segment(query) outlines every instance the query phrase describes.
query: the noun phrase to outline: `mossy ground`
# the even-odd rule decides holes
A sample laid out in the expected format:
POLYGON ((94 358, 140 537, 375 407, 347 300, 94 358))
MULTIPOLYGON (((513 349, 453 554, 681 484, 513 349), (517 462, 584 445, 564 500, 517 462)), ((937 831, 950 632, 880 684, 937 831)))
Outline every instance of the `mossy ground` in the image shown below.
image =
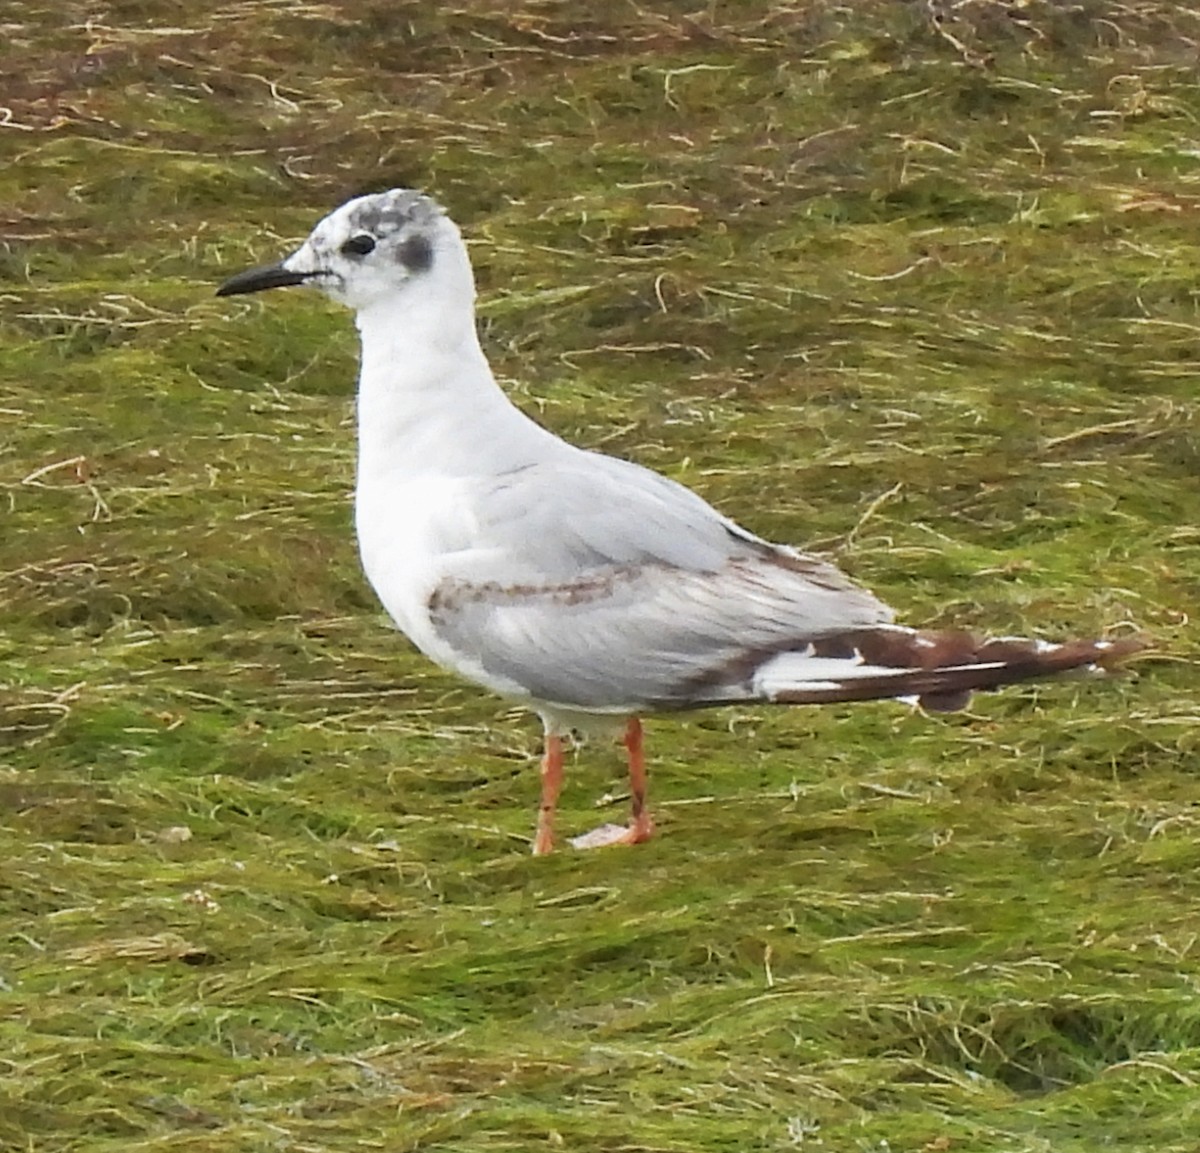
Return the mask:
MULTIPOLYGON (((1200 593, 1200 460, 1196 392, 1200 99, 1195 10, 1161 0, 1001 3, 682 2, 234 3, 30 1, 5 14, 0 242, 0 662, 0 1148, 19 1150, 600 1150, 1189 1151, 1200 1148, 1200 841, 1196 607, 1200 593), (349 518, 355 341, 349 319, 312 293, 218 302, 211 290, 229 272, 281 254, 345 196, 400 183, 437 193, 472 239, 489 354, 519 401, 564 436, 667 470, 764 535, 827 549, 913 621, 1051 636, 1139 628, 1159 645, 1129 679, 1015 688, 940 719, 886 705, 789 711, 745 707, 650 725, 658 841, 634 850, 530 859, 537 725, 432 667, 389 630, 358 570, 349 518)), ((572 767, 562 824, 576 831, 623 810, 618 757, 593 746, 572 767)))

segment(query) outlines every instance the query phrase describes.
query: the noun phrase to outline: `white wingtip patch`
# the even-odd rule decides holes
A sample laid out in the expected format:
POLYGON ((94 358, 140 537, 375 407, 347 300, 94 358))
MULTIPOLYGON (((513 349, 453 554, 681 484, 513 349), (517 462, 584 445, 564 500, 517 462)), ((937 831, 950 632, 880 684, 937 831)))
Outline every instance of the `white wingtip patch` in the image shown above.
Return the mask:
POLYGON ((1034 653, 1038 655, 1045 655, 1059 650, 1062 646, 1060 644, 1040 639, 1033 639, 1016 636, 1001 636, 992 639, 998 643, 1008 643, 1020 645, 1032 645, 1034 653))
MULTIPOLYGON (((805 656, 801 653, 784 653, 774 657, 759 668, 754 677, 753 686, 756 693, 769 700, 786 693, 834 692, 860 679, 889 678, 903 679, 913 676, 912 668, 864 664, 861 654, 856 652, 855 658, 834 658, 805 656)), ((1003 660, 948 667, 939 671, 951 674, 958 669, 977 671, 1005 668, 1003 660)))

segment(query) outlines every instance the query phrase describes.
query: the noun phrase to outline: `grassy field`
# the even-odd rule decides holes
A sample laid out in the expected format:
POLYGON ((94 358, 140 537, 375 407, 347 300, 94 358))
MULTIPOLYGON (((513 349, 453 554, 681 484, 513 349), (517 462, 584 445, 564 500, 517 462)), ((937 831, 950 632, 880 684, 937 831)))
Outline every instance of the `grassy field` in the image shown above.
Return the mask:
MULTIPOLYGON (((294 0, 186 5, 177 0, 15 0, 4 10, 0 151, 0 1149, 18 1151, 455 1151, 1062 1153, 1200 1150, 1200 703, 1200 438, 1197 391, 1200 164, 1199 15, 1165 0, 637 2, 294 0), (969 713, 930 718, 887 704, 802 710, 728 709, 648 725, 658 840, 636 849, 531 859, 538 724, 432 667, 390 629, 359 572, 350 520, 356 339, 348 317, 312 292, 214 300, 222 277, 285 252, 346 196, 396 185, 431 190, 465 229, 479 273, 485 346, 516 400, 564 437, 663 469, 763 535, 826 550, 915 622, 1049 637, 1144 631, 1157 645, 1124 678, 1044 684, 977 698, 969 713)), ((619 756, 597 744, 570 766, 561 824, 570 833, 625 813, 619 756)))

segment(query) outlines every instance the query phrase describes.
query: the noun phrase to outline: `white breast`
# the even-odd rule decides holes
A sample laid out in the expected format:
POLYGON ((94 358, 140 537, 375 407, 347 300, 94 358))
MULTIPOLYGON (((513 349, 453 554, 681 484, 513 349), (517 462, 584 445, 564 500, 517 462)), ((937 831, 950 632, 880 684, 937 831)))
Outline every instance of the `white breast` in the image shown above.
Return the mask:
POLYGON ((471 544, 477 530, 462 483, 439 474, 406 479, 396 478, 387 483, 359 483, 356 493, 355 518, 361 559, 366 576, 392 620, 420 651, 441 666, 507 697, 524 700, 529 696, 518 684, 488 674, 475 660, 448 645, 437 633, 430 612, 430 597, 445 579, 472 576, 485 560, 471 544))
POLYGON ((417 646, 435 659, 436 641, 430 630, 428 603, 431 594, 445 575, 446 555, 454 549, 453 537, 461 535, 462 505, 454 490, 455 486, 441 478, 423 477, 404 480, 396 478, 387 483, 360 481, 356 492, 355 516, 360 555, 367 577, 393 621, 417 646))

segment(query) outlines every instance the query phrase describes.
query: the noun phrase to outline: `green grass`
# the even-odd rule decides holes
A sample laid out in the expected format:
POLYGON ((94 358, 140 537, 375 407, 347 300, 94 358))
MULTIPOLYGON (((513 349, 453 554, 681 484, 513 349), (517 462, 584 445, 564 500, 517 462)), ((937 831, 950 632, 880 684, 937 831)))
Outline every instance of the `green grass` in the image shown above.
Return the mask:
MULTIPOLYGON (((506 1150, 1091 1153, 1100 1148, 1193 1153, 1200 1124, 1197 631, 1200 567, 1195 209, 1200 202, 1195 12, 1161 0, 914 5, 895 0, 581 6, 547 2, 179 4, 177 0, 118 0, 103 10, 42 0, 8 13, 0 182, 0 1148, 25 1151, 506 1150), (516 400, 565 437, 668 471, 762 534, 825 549, 914 621, 1049 636, 1138 628, 1158 646, 1127 678, 1021 687, 976 700, 968 714, 927 718, 888 704, 785 711, 743 707, 650 724, 658 840, 634 850, 531 859, 537 724, 427 664, 390 630, 358 570, 349 513, 355 344, 350 319, 312 293, 218 302, 211 291, 227 273, 283 253, 344 197, 397 184, 430 189, 465 227, 479 275, 488 353, 516 400)), ((571 766, 561 822, 573 831, 623 811, 618 757, 597 744, 571 766)))

